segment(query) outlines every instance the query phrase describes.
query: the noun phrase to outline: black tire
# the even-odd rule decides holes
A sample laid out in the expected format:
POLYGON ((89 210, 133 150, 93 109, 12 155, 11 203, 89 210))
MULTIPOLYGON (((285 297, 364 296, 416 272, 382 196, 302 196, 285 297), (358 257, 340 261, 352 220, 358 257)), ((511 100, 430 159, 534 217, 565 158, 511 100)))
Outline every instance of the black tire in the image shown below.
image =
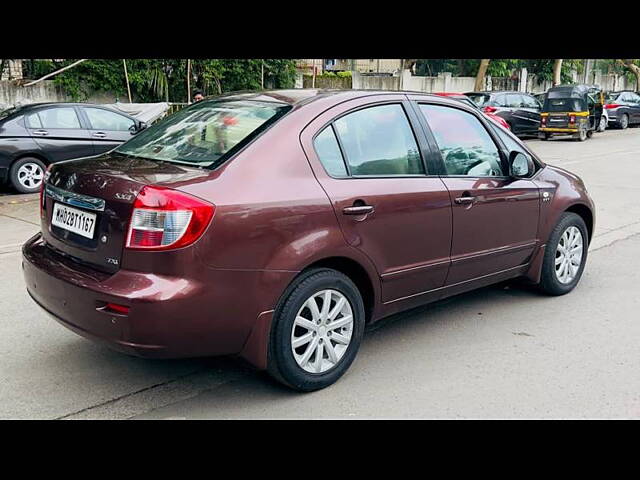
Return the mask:
POLYGON ((587 131, 587 138, 589 138, 589 139, 593 137, 594 131, 595 130, 591 130, 587 131))
POLYGON ((603 132, 606 130, 607 126, 607 118, 603 115, 602 114, 598 127, 598 132, 603 132))
POLYGON ((539 139, 545 141, 549 140, 550 136, 548 133, 544 132, 544 133, 539 134, 539 139))
POLYGON ((587 260, 588 242, 589 242, 588 231, 584 221, 579 215, 569 212, 564 212, 551 234, 548 240, 543 261, 541 276, 541 280, 538 286, 541 291, 550 295, 564 295, 574 289, 581 277, 587 260), (581 263, 575 277, 571 282, 564 284, 558 280, 555 269, 556 253, 559 241, 562 235, 569 226, 574 226, 578 228, 582 234, 583 248, 581 263))
POLYGON ((271 329, 268 353, 268 372, 277 380, 291 388, 299 391, 308 392, 324 388, 334 383, 347 371, 357 354, 364 333, 365 313, 362 297, 356 285, 345 275, 332 269, 321 268, 311 270, 300 275, 285 292, 275 311, 271 329), (333 289, 343 294, 350 303, 354 319, 352 337, 346 350, 335 366, 323 373, 309 373, 299 366, 294 357, 291 346, 291 335, 296 315, 306 300, 315 293, 325 289, 333 289))
POLYGON ((619 122, 618 121, 618 125, 620 129, 624 129, 628 128, 629 124, 629 118, 627 113, 623 114, 619 122))
POLYGON ((587 133, 584 129, 580 129, 578 133, 575 134, 574 139, 581 142, 586 141, 588 137, 587 134, 587 133))
POLYGON ((21 167, 28 165, 33 165, 34 168, 40 168, 43 180, 46 169, 45 164, 39 159, 32 157, 23 157, 12 164, 9 174, 9 179, 13 187, 20 193, 34 193, 39 191, 41 182, 31 188, 21 182, 19 176, 21 167))

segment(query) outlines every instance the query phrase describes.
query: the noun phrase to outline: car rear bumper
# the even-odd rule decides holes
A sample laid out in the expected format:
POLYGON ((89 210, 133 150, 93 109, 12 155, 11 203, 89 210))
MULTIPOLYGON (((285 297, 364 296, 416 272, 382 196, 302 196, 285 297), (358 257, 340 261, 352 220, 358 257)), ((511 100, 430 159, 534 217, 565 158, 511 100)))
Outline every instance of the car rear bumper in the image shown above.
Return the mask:
MULTIPOLYGON (((57 321, 77 334, 121 352, 149 358, 173 358, 240 354, 259 367, 265 367, 265 359, 252 357, 264 355, 269 327, 261 319, 260 332, 256 335, 255 328, 257 322, 269 308, 261 308, 266 297, 264 293, 253 293, 257 285, 266 286, 264 272, 226 272, 208 269, 206 280, 163 276, 121 269, 114 274, 100 273, 66 258, 48 247, 38 233, 23 246, 23 272, 28 292, 35 302, 57 321), (130 307, 127 315, 103 309, 107 302, 130 307)), ((270 276, 282 290, 294 272, 286 274, 275 274, 270 276)))
POLYGON ((551 133, 563 133, 567 134, 576 133, 580 130, 577 128, 556 128, 544 127, 540 127, 539 130, 540 132, 551 133))

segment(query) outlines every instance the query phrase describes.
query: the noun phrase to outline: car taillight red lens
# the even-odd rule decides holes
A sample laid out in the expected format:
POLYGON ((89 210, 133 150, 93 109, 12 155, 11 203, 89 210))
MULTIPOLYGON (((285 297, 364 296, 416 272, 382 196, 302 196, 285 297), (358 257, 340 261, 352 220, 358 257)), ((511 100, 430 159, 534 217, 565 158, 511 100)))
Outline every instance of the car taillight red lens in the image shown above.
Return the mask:
POLYGON ((484 112, 487 113, 493 113, 497 111, 497 108, 490 106, 485 106, 483 109, 484 112))
POLYGON ((203 233, 211 221, 215 210, 215 205, 185 193, 166 188, 154 186, 146 186, 139 193, 136 198, 129 226, 126 247, 132 249, 147 249, 162 250, 180 248, 194 243, 203 233))
POLYGON ((570 124, 574 124, 575 122, 576 117, 573 115, 572 114, 569 118, 569 122, 570 124))
POLYGON ((42 218, 44 218, 44 200, 45 202, 44 195, 45 185, 50 175, 50 171, 53 165, 54 164, 50 164, 47 168, 44 175, 43 180, 40 186, 39 198, 40 216, 42 218))
POLYGON ((605 108, 608 109, 612 109, 617 108, 621 106, 620 104, 615 104, 609 104, 605 105, 605 108))
POLYGON ((546 117, 541 117, 541 125, 544 127, 546 125, 547 119, 546 117))

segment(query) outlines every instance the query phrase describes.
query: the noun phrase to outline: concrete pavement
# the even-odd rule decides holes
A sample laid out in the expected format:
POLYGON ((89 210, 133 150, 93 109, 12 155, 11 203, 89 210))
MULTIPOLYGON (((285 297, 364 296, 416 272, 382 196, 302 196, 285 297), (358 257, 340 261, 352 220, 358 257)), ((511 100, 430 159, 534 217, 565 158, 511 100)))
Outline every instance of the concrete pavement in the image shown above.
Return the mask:
POLYGON ((167 361, 144 360, 116 353, 74 335, 46 316, 25 293, 20 267, 19 245, 39 229, 37 196, 12 205, 0 195, 0 418, 156 418, 161 419, 210 418, 640 418, 640 355, 638 347, 640 336, 638 283, 640 274, 640 129, 610 130, 583 143, 559 139, 526 142, 547 162, 572 170, 584 179, 597 206, 596 230, 584 276, 575 291, 565 297, 545 297, 528 288, 511 285, 493 286, 387 319, 366 334, 360 353, 349 371, 335 386, 304 396, 290 391, 243 363, 226 358, 167 361))

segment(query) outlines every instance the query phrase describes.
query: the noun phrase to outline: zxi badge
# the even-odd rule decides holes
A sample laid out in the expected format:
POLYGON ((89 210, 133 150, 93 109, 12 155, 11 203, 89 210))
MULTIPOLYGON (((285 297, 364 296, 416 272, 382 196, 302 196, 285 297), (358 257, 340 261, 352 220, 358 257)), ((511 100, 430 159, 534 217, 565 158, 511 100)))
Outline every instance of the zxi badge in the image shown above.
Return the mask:
POLYGON ((115 197, 120 200, 124 200, 129 201, 133 198, 133 195, 129 194, 121 193, 115 193, 115 197))

